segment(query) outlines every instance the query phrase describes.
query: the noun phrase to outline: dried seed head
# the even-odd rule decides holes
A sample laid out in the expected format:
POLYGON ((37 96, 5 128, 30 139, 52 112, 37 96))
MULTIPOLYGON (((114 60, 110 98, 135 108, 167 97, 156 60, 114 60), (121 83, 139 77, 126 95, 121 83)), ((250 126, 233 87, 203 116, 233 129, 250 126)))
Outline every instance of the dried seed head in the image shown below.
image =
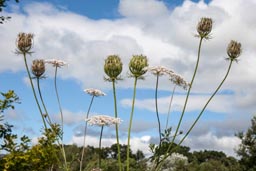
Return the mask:
POLYGON ((16 45, 18 49, 18 53, 30 53, 31 47, 32 49, 33 41, 33 34, 29 33, 28 34, 24 33, 19 33, 16 41, 16 45))
POLYGON ((201 19, 197 26, 197 32, 198 32, 200 37, 203 38, 207 38, 207 37, 211 31, 212 29, 212 19, 210 18, 201 18, 201 19))
POLYGON ((227 48, 227 53, 229 57, 230 60, 237 60, 237 59, 240 55, 242 50, 241 49, 241 43, 237 42, 233 40, 231 40, 227 48))
POLYGON ((115 55, 110 55, 110 57, 109 55, 105 61, 104 68, 105 73, 109 76, 110 80, 116 80, 118 76, 119 76, 122 71, 122 65, 123 65, 119 56, 115 55))
POLYGON ((44 74, 45 70, 45 65, 44 60, 39 59, 41 60, 35 59, 37 60, 33 60, 31 68, 32 70, 33 75, 37 78, 39 78, 44 74))
POLYGON ((175 73, 171 73, 170 76, 170 80, 176 85, 181 87, 186 90, 190 85, 190 83, 189 83, 181 76, 175 73))
POLYGON ((134 55, 130 61, 129 65, 129 69, 133 76, 138 78, 139 77, 140 77, 148 71, 144 69, 147 67, 148 67, 148 61, 146 56, 140 55, 134 55))

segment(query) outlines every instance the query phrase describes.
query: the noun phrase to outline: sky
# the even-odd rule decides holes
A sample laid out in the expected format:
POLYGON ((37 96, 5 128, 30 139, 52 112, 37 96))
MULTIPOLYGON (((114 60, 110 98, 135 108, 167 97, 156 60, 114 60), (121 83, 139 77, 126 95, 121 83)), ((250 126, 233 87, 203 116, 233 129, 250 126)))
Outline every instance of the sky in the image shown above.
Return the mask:
MULTIPOLYGON (((27 57, 29 66, 34 59, 59 59, 67 62, 68 66, 59 69, 57 82, 64 116, 64 143, 82 145, 83 139, 84 120, 92 97, 85 93, 83 89, 92 88, 99 89, 106 93, 106 96, 95 98, 92 105, 90 116, 101 114, 114 116, 114 109, 112 84, 104 80, 104 61, 108 55, 118 54, 123 62, 122 80, 116 82, 118 115, 123 121, 120 125, 120 140, 121 144, 127 144, 127 133, 130 114, 134 79, 128 77, 129 70, 128 65, 132 55, 142 54, 147 56, 150 66, 164 66, 183 76, 187 81, 191 80, 196 61, 199 39, 195 37, 197 24, 203 16, 213 18, 213 27, 210 40, 203 41, 198 72, 193 85, 184 118, 180 129, 186 133, 206 102, 223 78, 228 66, 226 50, 228 44, 232 39, 242 43, 242 53, 237 63, 233 63, 229 76, 219 92, 213 99, 189 136, 182 145, 189 146, 192 150, 213 150, 222 151, 229 155, 235 156, 234 149, 238 147, 240 142, 235 133, 246 130, 250 125, 250 120, 255 115, 256 89, 255 68, 256 60, 255 55, 256 1, 231 0, 192 1, 156 0, 115 0, 107 1, 93 0, 62 1, 54 0, 26 0, 19 3, 8 2, 8 7, 0 14, 12 17, 10 21, 0 25, 0 47, 1 51, 0 60, 0 91, 5 92, 12 88, 20 98, 21 104, 17 104, 14 110, 8 110, 5 114, 5 120, 14 125, 14 131, 20 135, 28 135, 35 143, 40 134, 43 126, 28 79, 22 56, 15 54, 15 42, 19 32, 34 33, 33 55, 27 57)), ((158 129, 154 98, 156 77, 148 72, 143 80, 138 81, 131 138, 131 146, 133 151, 142 150, 146 155, 150 155, 148 143, 156 143, 158 139, 158 129)), ((46 78, 40 81, 41 90, 49 113, 55 122, 60 122, 59 110, 54 90, 54 69, 47 64, 46 78)), ((162 76, 159 81, 158 104, 162 130, 166 127, 168 108, 174 86, 167 76, 162 76)), ((177 87, 174 96, 169 123, 168 127, 176 128, 179 120, 187 91, 177 87)), ((90 125, 85 144, 98 146, 100 127, 90 125)), ((104 129, 103 140, 103 146, 108 146, 116 142, 114 127, 104 129)))

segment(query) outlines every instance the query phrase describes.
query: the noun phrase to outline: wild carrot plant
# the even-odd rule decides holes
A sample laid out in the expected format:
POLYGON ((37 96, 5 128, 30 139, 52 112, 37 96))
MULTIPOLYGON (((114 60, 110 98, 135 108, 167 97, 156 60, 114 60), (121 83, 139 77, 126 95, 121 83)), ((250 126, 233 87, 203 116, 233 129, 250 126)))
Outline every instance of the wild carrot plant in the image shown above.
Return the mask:
MULTIPOLYGON (((122 65, 123 65, 119 56, 117 55, 110 55, 110 57, 109 55, 105 61, 104 68, 104 70, 105 72, 108 77, 105 77, 105 80, 111 82, 112 82, 113 93, 114 103, 115 118, 118 118, 117 104, 116 91, 115 84, 117 80, 120 80, 119 74, 120 75, 122 71, 122 65)), ((118 124, 116 124, 115 127, 116 133, 117 149, 118 159, 119 171, 122 171, 121 155, 120 148, 119 139, 118 124)))

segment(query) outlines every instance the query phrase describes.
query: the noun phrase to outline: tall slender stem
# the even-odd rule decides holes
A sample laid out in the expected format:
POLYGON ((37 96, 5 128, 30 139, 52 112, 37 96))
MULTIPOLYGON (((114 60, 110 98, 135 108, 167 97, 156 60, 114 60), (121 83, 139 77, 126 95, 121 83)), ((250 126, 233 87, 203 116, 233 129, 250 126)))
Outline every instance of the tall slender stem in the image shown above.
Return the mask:
POLYGON ((62 143, 61 142, 62 150, 62 154, 64 159, 65 169, 67 170, 68 168, 66 159, 66 155, 64 146, 63 141, 63 131, 64 123, 62 109, 59 97, 57 86, 57 67, 58 69, 57 65, 55 68, 55 72, 54 83, 56 95, 57 99, 60 112, 61 118, 61 135, 62 133, 61 137, 62 143))
MULTIPOLYGON (((84 133, 83 146, 82 153, 80 161, 80 171, 82 171, 82 166, 85 150, 85 143, 87 131, 87 122, 85 122, 84 133)), ((86 120, 89 116, 90 110, 95 96, 93 95, 91 99, 91 100, 86 116, 86 120)))
POLYGON ((158 107, 158 87, 159 79, 159 75, 157 74, 156 86, 155 91, 155 102, 156 112, 158 124, 159 139, 159 147, 161 147, 161 125, 159 116, 158 107))
POLYGON ((204 111, 208 105, 209 103, 219 90, 225 81, 230 71, 232 64, 233 60, 230 60, 230 63, 227 71, 226 74, 221 82, 217 88, 208 100, 204 106, 196 119, 188 131, 179 143, 178 145, 180 145, 185 139, 189 134, 196 124, 202 115, 204 111))
MULTIPOLYGON (((118 159, 119 171, 122 171, 121 154, 119 153, 121 153, 120 151, 119 138, 118 128, 118 124, 117 123, 115 124, 116 134, 117 147, 118 153, 118 159)), ((119 117, 118 116, 117 107, 116 92, 115 84, 115 80, 113 78, 112 82, 113 90, 114 102, 115 114, 115 118, 119 117)))
POLYGON ((48 119, 48 124, 51 126, 52 123, 49 115, 46 107, 43 99, 40 87, 40 83, 39 85, 40 81, 40 80, 41 79, 37 78, 37 84, 39 96, 41 100, 42 104, 46 114, 46 116, 48 119))
POLYGON ((128 131, 128 136, 127 151, 127 171, 129 171, 129 164, 130 164, 129 162, 130 158, 129 160, 130 146, 130 137, 132 122, 134 110, 135 99, 136 95, 136 91, 137 79, 139 78, 135 77, 134 83, 133 98, 132 104, 132 108, 130 116, 130 119, 128 131))
MULTIPOLYGON (((203 37, 200 38, 200 39, 198 51, 198 55, 196 65, 195 67, 193 76, 191 81, 190 84, 186 98, 185 103, 183 107, 182 113, 177 127, 173 138, 172 141, 173 144, 178 132, 183 118, 186 108, 188 100, 192 86, 196 75, 200 59, 201 48, 203 37)), ((167 153, 170 150, 169 147, 167 153)))
POLYGON ((101 143, 103 131, 104 126, 102 124, 101 129, 100 135, 99 146, 99 156, 98 167, 101 168, 101 143))
POLYGON ((193 75, 190 84, 186 97, 182 112, 179 122, 174 135, 172 141, 168 147, 168 148, 165 154, 163 159, 162 159, 160 164, 157 164, 156 169, 156 171, 158 171, 160 168, 162 164, 161 164, 163 160, 165 160, 175 140, 180 127, 181 123, 183 119, 187 104, 191 89, 196 75, 200 59, 201 48, 202 42, 204 37, 200 37, 199 45, 198 50, 197 60, 193 75))
POLYGON ((168 109, 167 117, 166 124, 166 131, 168 129, 170 114, 171 108, 174 94, 176 87, 176 85, 175 85, 172 92, 170 101, 168 109))
POLYGON ((39 110, 41 115, 42 119, 45 129, 47 129, 47 127, 44 116, 43 117, 43 113, 38 100, 36 94, 32 79, 29 69, 27 64, 26 53, 23 53, 23 54, 25 65, 29 78, 33 93, 35 99, 39 110))

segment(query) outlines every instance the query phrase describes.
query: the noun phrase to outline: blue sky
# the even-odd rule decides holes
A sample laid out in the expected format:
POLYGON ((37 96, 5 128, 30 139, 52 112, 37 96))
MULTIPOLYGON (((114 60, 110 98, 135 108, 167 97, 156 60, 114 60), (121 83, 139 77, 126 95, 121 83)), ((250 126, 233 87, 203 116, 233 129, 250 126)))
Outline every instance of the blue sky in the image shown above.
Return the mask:
MULTIPOLYGON (((187 130, 204 104, 223 77, 228 65, 226 58, 226 48, 230 40, 236 40, 242 43, 243 52, 238 63, 234 63, 229 76, 218 95, 214 98, 197 125, 184 143, 194 150, 206 149, 221 150, 230 155, 234 155, 234 149, 239 144, 239 140, 234 136, 235 132, 245 130, 250 124, 250 120, 255 112, 256 93, 255 88, 255 38, 254 33, 256 28, 254 12, 256 8, 255 1, 249 0, 245 3, 241 0, 234 0, 232 4, 227 0, 197 1, 122 0, 104 1, 97 0, 59 1, 34 1, 26 0, 17 4, 13 3, 8 4, 8 8, 1 14, 11 16, 11 20, 0 26, 1 43, 0 72, 0 91, 15 90, 21 101, 14 111, 7 111, 5 119, 15 125, 16 133, 29 135, 35 142, 40 133, 42 126, 40 118, 27 77, 22 57, 15 54, 15 40, 19 32, 30 32, 36 34, 33 49, 35 53, 28 57, 29 63, 34 59, 40 58, 45 59, 57 58, 70 63, 58 71, 58 85, 65 118, 65 143, 75 143, 81 146, 83 137, 79 136, 84 125, 84 119, 91 97, 82 91, 87 88, 96 88, 105 92, 107 96, 95 98, 90 114, 105 114, 113 116, 113 98, 111 84, 103 80, 104 74, 103 68, 104 60, 108 55, 117 54, 121 57, 124 65, 122 75, 123 80, 117 83, 117 92, 119 116, 123 121, 120 126, 122 143, 126 143, 127 129, 131 106, 133 79, 127 77, 129 60, 133 54, 143 54, 148 57, 150 66, 163 65, 182 75, 189 82, 195 65, 198 43, 198 39, 194 37, 196 33, 196 26, 201 17, 211 17, 214 21, 211 40, 203 42, 202 55, 198 72, 182 125, 181 130, 187 130)), ((134 150, 141 149, 148 155, 148 143, 157 141, 157 123, 154 105, 154 91, 156 78, 152 74, 147 73, 144 80, 139 80, 133 125, 132 144, 134 150)), ((41 86, 48 110, 55 122, 60 122, 56 97, 54 95, 53 79, 54 73, 53 68, 47 66, 46 79, 42 80, 41 86)), ((169 99, 174 85, 163 75, 160 79, 159 96, 159 108, 162 127, 165 128, 169 99)), ((173 103, 170 126, 176 127, 186 92, 181 88, 177 88, 173 103)), ((97 146, 99 130, 97 127, 91 127, 87 140, 88 144, 97 146)), ((105 130, 103 145, 109 145, 115 142, 113 127, 105 130)))

